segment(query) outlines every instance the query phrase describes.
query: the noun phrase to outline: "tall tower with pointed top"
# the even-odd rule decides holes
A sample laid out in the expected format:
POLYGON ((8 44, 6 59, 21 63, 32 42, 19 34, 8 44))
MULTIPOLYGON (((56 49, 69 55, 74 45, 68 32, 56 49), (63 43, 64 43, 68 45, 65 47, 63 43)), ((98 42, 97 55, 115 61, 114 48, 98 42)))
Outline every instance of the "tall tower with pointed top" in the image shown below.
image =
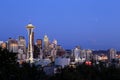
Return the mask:
POLYGON ((49 40, 47 35, 45 35, 44 38, 44 48, 47 49, 49 45, 49 40))
POLYGON ((47 35, 45 35, 44 38, 44 51, 45 55, 48 55, 49 43, 49 39, 47 35))
POLYGON ((34 26, 32 24, 28 24, 26 27, 28 31, 28 46, 27 55, 27 59, 31 62, 29 63, 33 63, 33 44, 32 46, 33 42, 32 40, 34 39, 32 39, 34 26))

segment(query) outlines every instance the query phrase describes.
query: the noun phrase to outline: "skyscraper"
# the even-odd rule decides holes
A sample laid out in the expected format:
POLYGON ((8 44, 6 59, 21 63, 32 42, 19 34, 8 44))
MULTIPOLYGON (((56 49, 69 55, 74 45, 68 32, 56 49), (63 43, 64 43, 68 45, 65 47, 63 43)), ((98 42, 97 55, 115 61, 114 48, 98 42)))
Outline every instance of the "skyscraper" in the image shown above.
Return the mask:
POLYGON ((36 45, 38 48, 42 48, 42 39, 37 39, 36 41, 36 45))
POLYGON ((46 34, 44 37, 44 48, 47 49, 49 45, 49 40, 46 34))
POLYGON ((77 46, 73 51, 73 53, 76 63, 79 59, 80 61, 80 51, 81 51, 79 47, 77 46))
POLYGON ((44 37, 44 51, 45 55, 48 55, 49 44, 49 40, 46 34, 44 37))
POLYGON ((57 40, 54 39, 53 42, 55 50, 56 48, 57 50, 57 40))
POLYGON ((28 24, 26 27, 28 31, 28 46, 27 55, 27 59, 31 62, 29 63, 33 63, 33 44, 32 46, 33 42, 33 38, 32 40, 34 26, 32 24, 28 24))
POLYGON ((8 41, 8 50, 11 52, 18 53, 18 41, 14 39, 11 39, 11 37, 8 41))
POLYGON ((116 50, 112 48, 110 49, 109 50, 109 60, 112 61, 114 59, 116 59, 116 50))
POLYGON ((92 50, 88 50, 90 49, 86 50, 86 60, 92 60, 93 55, 92 54, 92 50))
POLYGON ((42 50, 42 39, 37 39, 36 41, 36 45, 34 45, 34 55, 33 53, 34 58, 38 58, 42 53, 41 54, 42 50))
POLYGON ((19 36, 18 43, 18 49, 24 50, 23 51, 23 53, 26 53, 26 41, 24 37, 25 36, 19 36))

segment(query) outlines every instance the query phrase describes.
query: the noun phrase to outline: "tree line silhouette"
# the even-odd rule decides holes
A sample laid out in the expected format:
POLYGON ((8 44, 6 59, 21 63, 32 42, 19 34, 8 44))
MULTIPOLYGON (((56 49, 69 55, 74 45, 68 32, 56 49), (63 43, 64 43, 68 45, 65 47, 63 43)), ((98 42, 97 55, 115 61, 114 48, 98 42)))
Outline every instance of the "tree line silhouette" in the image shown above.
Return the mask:
POLYGON ((44 69, 41 69, 33 65, 32 67, 27 63, 23 63, 21 68, 17 62, 17 53, 14 53, 10 52, 6 49, 4 49, 0 48, 0 80, 120 80, 120 68, 116 68, 111 66, 107 68, 101 65, 102 64, 95 66, 88 66, 84 64, 76 66, 76 68, 72 67, 70 67, 68 66, 63 69, 60 70, 60 73, 55 74, 51 76, 45 74, 43 70, 44 69))

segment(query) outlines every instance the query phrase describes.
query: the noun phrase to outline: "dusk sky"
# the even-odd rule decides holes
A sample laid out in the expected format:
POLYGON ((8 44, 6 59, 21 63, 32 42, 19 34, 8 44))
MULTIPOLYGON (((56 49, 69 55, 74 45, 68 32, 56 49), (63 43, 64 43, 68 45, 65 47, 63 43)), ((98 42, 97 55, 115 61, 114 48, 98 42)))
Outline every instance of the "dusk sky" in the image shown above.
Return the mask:
POLYGON ((0 3, 0 40, 5 41, 7 41, 9 37, 15 38, 16 39, 20 35, 25 36, 26 40, 27 38, 27 31, 25 26, 30 22, 35 26, 34 33, 35 31, 35 39, 43 39, 44 35, 47 34, 50 40, 56 39, 58 40, 58 44, 62 45, 65 49, 71 49, 78 45, 85 49, 105 49, 114 48, 118 50, 120 50, 120 0, 1 0, 0 3))

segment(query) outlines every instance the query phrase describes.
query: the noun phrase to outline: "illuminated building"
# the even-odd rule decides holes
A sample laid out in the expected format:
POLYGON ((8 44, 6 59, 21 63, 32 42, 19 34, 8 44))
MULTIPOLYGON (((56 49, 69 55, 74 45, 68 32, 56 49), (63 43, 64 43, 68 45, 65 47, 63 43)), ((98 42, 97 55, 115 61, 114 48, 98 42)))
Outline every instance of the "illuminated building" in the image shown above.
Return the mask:
POLYGON ((81 59, 85 59, 86 61, 86 50, 82 49, 84 50, 81 50, 80 57, 81 59))
POLYGON ((28 31, 28 46, 27 55, 27 59, 31 62, 29 63, 33 63, 33 40, 32 42, 33 38, 32 40, 33 35, 33 31, 34 27, 32 24, 28 24, 26 27, 28 31))
POLYGON ((116 50, 112 48, 110 49, 109 50, 109 59, 110 61, 114 59, 116 59, 116 54, 117 56, 116 51, 116 50))
POLYGON ((7 44, 3 42, 1 45, 1 46, 3 49, 7 48, 7 44))
POLYGON ((44 47, 46 50, 49 46, 49 40, 46 34, 44 37, 44 47))
POLYGON ((0 47, 3 49, 7 48, 7 46, 5 42, 1 41, 0 42, 0 47))
POLYGON ((26 41, 24 37, 25 36, 19 36, 18 43, 18 52, 17 56, 19 61, 21 62, 21 61, 26 59, 26 54, 27 56, 26 49, 26 41))
POLYGON ((24 52, 22 51, 24 50, 20 49, 18 51, 17 58, 18 56, 18 60, 25 60, 26 59, 26 55, 22 53, 24 52))
POLYGON ((8 50, 11 52, 18 53, 18 44, 17 40, 13 39, 10 38, 8 41, 8 50))
POLYGON ((57 57, 65 55, 65 51, 62 47, 61 45, 57 45, 57 51, 56 55, 57 57))
POLYGON ((93 55, 92 54, 92 50, 86 50, 86 60, 92 60, 93 55))
POLYGON ((52 60, 53 61, 54 61, 56 57, 57 51, 57 49, 53 48, 51 51, 51 55, 50 53, 52 60))
POLYGON ((108 58, 105 54, 101 54, 100 58, 99 59, 99 60, 104 61, 108 60, 108 58))
POLYGON ((73 50, 73 54, 76 62, 78 62, 79 59, 80 61, 80 51, 81 51, 79 47, 77 47, 73 50))
POLYGON ((93 59, 96 61, 98 61, 100 57, 99 55, 95 54, 94 56, 93 54, 93 59))
POLYGON ((49 50, 48 52, 49 46, 49 40, 46 34, 44 37, 44 51, 45 55, 48 55, 49 50))
POLYGON ((62 58, 64 57, 59 57, 55 59, 55 65, 60 66, 62 66, 63 69, 64 67, 69 65, 70 63, 70 58, 64 58, 66 57, 62 58))
POLYGON ((83 50, 85 49, 81 50, 80 57, 81 59, 90 60, 93 58, 92 51, 93 50, 83 50))
POLYGON ((57 40, 54 39, 52 43, 53 43, 55 48, 57 48, 57 40))
POLYGON ((23 53, 26 53, 26 41, 24 37, 23 36, 19 36, 18 43, 18 49, 24 50, 23 51, 23 53))
POLYGON ((50 53, 49 54, 51 58, 51 61, 54 61, 56 57, 57 51, 57 40, 53 40, 53 41, 49 46, 49 51, 50 53))

